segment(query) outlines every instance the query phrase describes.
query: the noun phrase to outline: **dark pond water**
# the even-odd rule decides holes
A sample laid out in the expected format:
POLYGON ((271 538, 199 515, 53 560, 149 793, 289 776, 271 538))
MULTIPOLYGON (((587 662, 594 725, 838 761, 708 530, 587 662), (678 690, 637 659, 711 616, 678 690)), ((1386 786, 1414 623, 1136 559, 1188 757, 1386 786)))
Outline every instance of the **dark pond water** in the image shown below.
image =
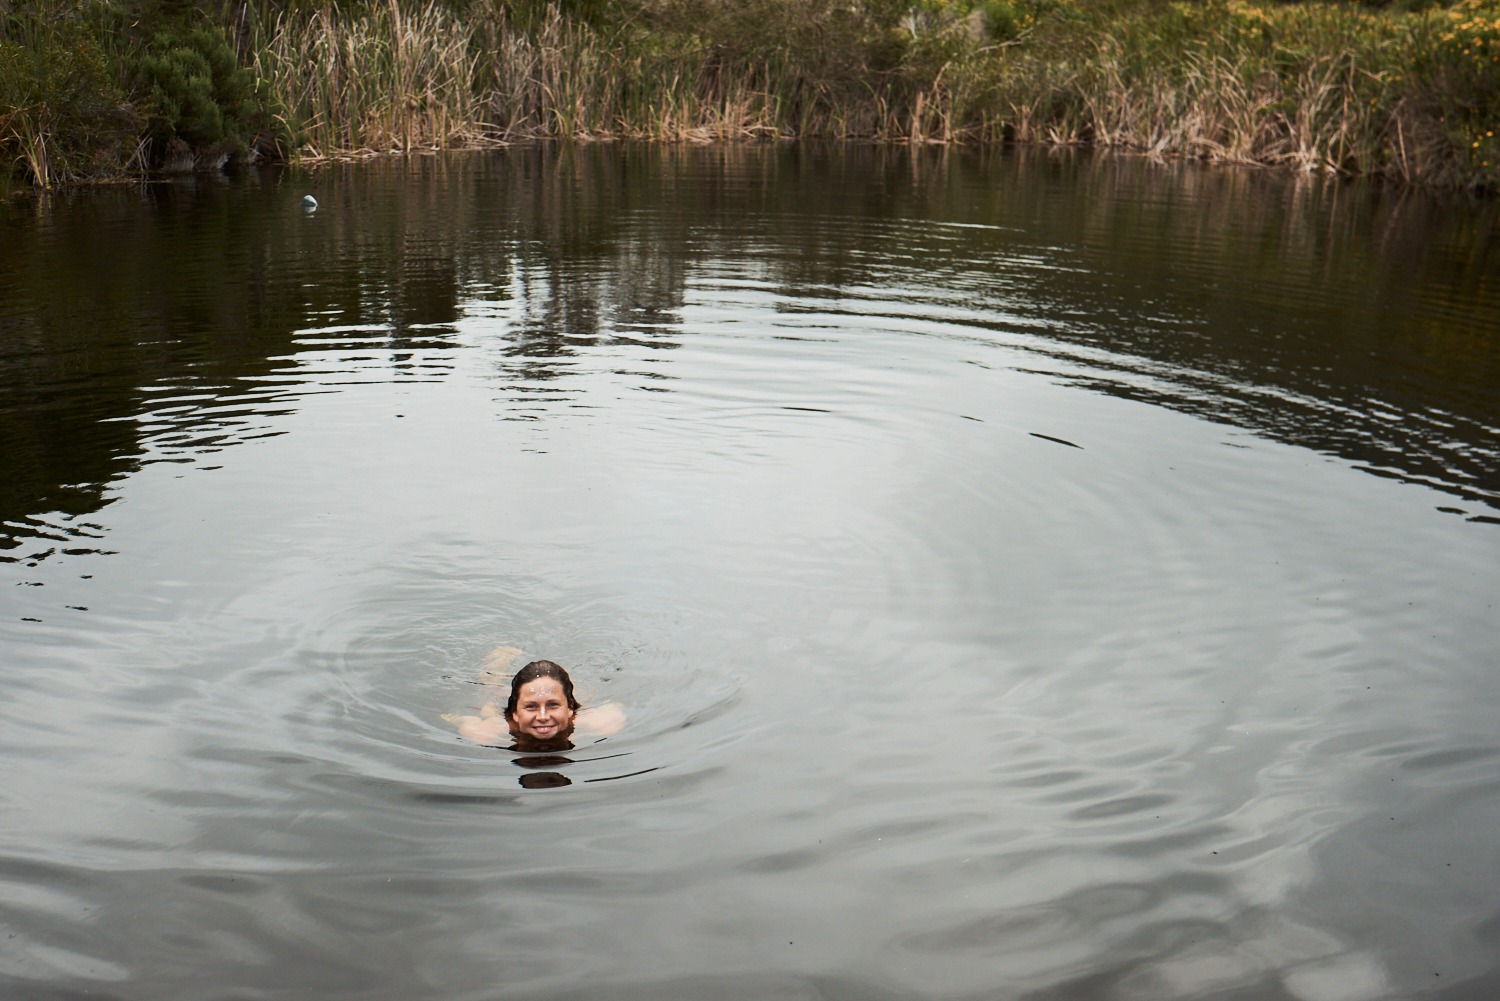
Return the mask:
POLYGON ((1500 995, 1500 262, 1494 209, 1292 177, 1080 157, 811 150, 624 150, 522 150, 90 192, 0 207, 0 994, 9 999, 1096 999, 1469 999, 1500 995), (628 726, 537 770, 506 751, 461 742, 441 716, 482 702, 478 665, 500 643, 569 665, 587 699, 622 702, 628 726))

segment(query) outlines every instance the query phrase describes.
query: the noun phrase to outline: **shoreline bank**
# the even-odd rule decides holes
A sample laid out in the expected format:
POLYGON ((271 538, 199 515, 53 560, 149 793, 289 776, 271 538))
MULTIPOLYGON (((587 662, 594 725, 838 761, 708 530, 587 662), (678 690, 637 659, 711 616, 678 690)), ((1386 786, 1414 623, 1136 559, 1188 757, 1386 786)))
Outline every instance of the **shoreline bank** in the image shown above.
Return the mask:
POLYGON ((0 145, 13 185, 47 188, 173 168, 202 169, 247 156, 299 162, 490 146, 525 140, 725 142, 813 139, 916 145, 1082 145, 1166 159, 1190 159, 1389 180, 1405 186, 1495 194, 1500 180, 1500 0, 1461 0, 1451 8, 1393 11, 1315 2, 1269 4, 1224 0, 1195 4, 1157 0, 932 0, 919 7, 835 4, 832 0, 767 0, 752 24, 739 6, 631 0, 590 18, 539 3, 478 4, 475 0, 294 3, 271 0, 207 0, 174 18, 130 22, 132 0, 97 0, 65 6, 58 0, 56 17, 0 11, 0 145))

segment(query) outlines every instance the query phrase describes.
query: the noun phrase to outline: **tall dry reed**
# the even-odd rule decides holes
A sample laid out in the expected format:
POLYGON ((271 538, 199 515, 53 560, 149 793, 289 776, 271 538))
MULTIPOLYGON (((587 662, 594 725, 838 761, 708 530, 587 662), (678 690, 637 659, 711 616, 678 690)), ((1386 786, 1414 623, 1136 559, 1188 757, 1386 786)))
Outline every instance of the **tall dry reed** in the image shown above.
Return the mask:
MULTIPOLYGON (((1387 176, 1413 183, 1500 188, 1500 0, 1458 0, 1452 8, 1404 14, 1326 4, 1223 0, 932 0, 911 7, 835 0, 622 0, 565 7, 540 0, 241 0, 237 36, 264 100, 296 136, 287 154, 312 157, 467 146, 533 137, 628 138, 699 142, 811 136, 913 143, 997 142, 1088 143, 1144 153, 1387 176)), ((0 6, 0 154, 36 185, 84 178, 140 159, 148 107, 128 110, 133 94, 120 0, 37 0, 43 7, 0 6)), ((201 0, 202 18, 224 6, 201 0)))
POLYGON ((1319 4, 1262 6, 1247 0, 1100 5, 1068 0, 1019 0, 1003 23, 963 2, 925 5, 890 24, 836 18, 837 5, 820 0, 775 0, 755 9, 789 20, 760 32, 731 6, 710 1, 677 11, 678 22, 595 24, 546 5, 518 24, 501 4, 383 0, 368 7, 330 5, 279 14, 255 32, 256 66, 292 116, 306 155, 438 147, 527 137, 636 138, 688 141, 817 136, 917 143, 1019 141, 1094 144, 1139 152, 1479 186, 1495 178, 1481 124, 1495 106, 1492 59, 1500 55, 1499 0, 1462 0, 1455 12, 1385 13, 1319 4), (822 19, 811 33, 792 24, 798 10, 822 19), (1484 66, 1469 67, 1490 34, 1497 38, 1484 66), (1480 105, 1458 116, 1470 125, 1462 136, 1453 128, 1457 106, 1480 105))
POLYGON ((1000 50, 988 67, 1010 136, 1031 142, 1087 142, 1150 154, 1286 166, 1303 170, 1386 176, 1445 186, 1494 187, 1500 178, 1493 133, 1500 122, 1500 8, 1493 0, 1464 0, 1454 11, 1381 12, 1321 4, 1261 5, 1236 0, 1213 0, 1090 14, 1082 7, 1044 23, 1028 44, 1000 50))
POLYGON ((479 143, 493 136, 482 115, 483 104, 474 87, 478 60, 474 53, 475 27, 438 5, 390 0, 352 13, 330 5, 307 13, 279 12, 269 22, 254 20, 252 34, 253 68, 277 96, 308 156, 428 149, 479 143))

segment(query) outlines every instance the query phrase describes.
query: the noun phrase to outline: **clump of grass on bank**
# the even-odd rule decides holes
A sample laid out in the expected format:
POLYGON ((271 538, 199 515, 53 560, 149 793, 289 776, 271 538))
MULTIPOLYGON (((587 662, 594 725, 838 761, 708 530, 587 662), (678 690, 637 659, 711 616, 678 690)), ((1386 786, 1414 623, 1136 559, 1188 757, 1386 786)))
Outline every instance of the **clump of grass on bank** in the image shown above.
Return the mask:
POLYGON ((345 14, 332 5, 305 12, 278 13, 255 19, 251 37, 253 68, 278 99, 301 142, 301 153, 314 156, 475 144, 492 134, 480 112, 482 101, 475 42, 475 24, 440 6, 391 1, 345 14))

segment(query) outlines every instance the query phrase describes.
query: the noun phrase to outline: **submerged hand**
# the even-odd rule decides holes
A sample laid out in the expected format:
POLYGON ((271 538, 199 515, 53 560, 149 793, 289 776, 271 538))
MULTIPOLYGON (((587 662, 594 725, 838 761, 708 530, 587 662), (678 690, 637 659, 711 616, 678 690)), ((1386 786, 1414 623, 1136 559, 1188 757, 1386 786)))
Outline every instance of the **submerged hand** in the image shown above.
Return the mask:
POLYGON ((484 657, 482 669, 479 676, 479 682, 487 684, 505 684, 509 678, 509 667, 518 658, 522 656, 523 651, 513 646, 498 646, 484 657))

